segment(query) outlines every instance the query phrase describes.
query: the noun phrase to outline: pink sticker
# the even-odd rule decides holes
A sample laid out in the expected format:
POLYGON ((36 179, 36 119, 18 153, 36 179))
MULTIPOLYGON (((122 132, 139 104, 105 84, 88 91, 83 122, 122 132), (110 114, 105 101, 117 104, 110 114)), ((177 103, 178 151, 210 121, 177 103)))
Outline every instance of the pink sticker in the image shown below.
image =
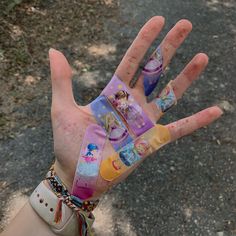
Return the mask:
POLYGON ((100 165, 102 160, 102 153, 106 140, 106 134, 103 128, 97 124, 93 124, 88 126, 86 130, 80 152, 79 158, 76 169, 72 190, 72 195, 78 197, 82 200, 88 199, 88 198, 92 197, 96 189, 97 177, 98 179, 100 165))
POLYGON ((107 87, 103 90, 102 95, 105 95, 113 106, 123 118, 126 122, 136 137, 141 135, 148 130, 154 126, 153 122, 151 121, 145 113, 142 108, 135 100, 130 93, 130 92, 126 85, 115 75, 114 75, 111 80, 107 87))

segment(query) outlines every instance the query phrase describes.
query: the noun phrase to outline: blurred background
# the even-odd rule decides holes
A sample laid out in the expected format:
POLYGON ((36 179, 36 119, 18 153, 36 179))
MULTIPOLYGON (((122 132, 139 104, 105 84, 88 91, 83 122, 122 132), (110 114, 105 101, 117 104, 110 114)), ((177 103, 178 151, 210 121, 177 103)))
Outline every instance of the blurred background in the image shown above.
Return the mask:
POLYGON ((50 120, 50 109, 51 93, 48 51, 50 47, 60 50, 66 55, 73 69, 73 87, 76 100, 84 105, 97 96, 109 80, 122 57, 142 25, 153 15, 163 15, 166 19, 166 24, 163 32, 150 50, 151 52, 175 23, 182 18, 187 18, 194 24, 192 33, 177 52, 168 69, 165 79, 161 84, 160 88, 169 80, 174 78, 197 52, 206 52, 210 58, 208 68, 187 92, 177 106, 173 109, 160 121, 164 124, 185 117, 211 105, 219 104, 226 111, 221 119, 209 126, 164 148, 144 162, 125 182, 120 184, 104 196, 95 212, 97 219, 94 225, 95 235, 109 236, 118 235, 126 236, 147 235, 212 235, 221 236, 236 235, 236 92, 236 0, 191 0, 187 1, 169 0, 135 0, 131 1, 123 0, 66 0, 0 0, 0 233, 26 201, 31 192, 42 179, 53 160, 52 139, 50 120))

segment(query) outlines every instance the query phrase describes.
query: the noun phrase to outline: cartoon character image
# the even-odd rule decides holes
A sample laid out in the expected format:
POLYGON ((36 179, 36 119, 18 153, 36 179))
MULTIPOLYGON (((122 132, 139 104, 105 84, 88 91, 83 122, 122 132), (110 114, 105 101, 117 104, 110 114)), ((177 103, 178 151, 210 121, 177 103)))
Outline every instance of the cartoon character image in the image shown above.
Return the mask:
POLYGON ((161 77, 163 69, 163 61, 160 47, 158 47, 151 57, 149 59, 143 69, 142 72, 144 76, 144 80, 143 82, 145 94, 147 96, 149 96, 155 88, 157 84, 161 77))
POLYGON ((142 128, 145 124, 144 120, 141 113, 141 109, 139 109, 139 107, 132 105, 129 100, 129 95, 130 94, 123 90, 121 90, 114 94, 114 96, 110 100, 113 105, 123 116, 128 122, 130 122, 138 128, 142 128))
POLYGON ((80 176, 97 176, 98 174, 99 167, 97 162, 98 158, 98 153, 99 149, 97 145, 93 143, 89 143, 86 148, 86 150, 85 155, 83 155, 80 157, 84 160, 82 162, 81 160, 77 171, 78 172, 77 175, 80 176))
POLYGON ((143 156, 147 155, 148 150, 150 146, 148 142, 146 140, 142 139, 138 139, 135 143, 135 145, 134 145, 137 152, 141 157, 145 157, 143 156))
POLYGON ((146 155, 148 150, 150 146, 147 141, 142 139, 139 139, 134 142, 136 143, 130 143, 124 148, 120 151, 119 156, 121 160, 126 166, 130 166, 132 165, 146 155))
POLYGON ((169 86, 167 86, 161 93, 159 97, 157 99, 157 103, 160 108, 163 111, 161 112, 165 112, 169 109, 175 104, 176 100, 174 93, 171 87, 169 86))
POLYGON ((111 112, 109 113, 108 113, 104 116, 102 118, 104 122, 106 131, 109 135, 109 140, 115 142, 116 142, 120 141, 124 139, 128 136, 128 132, 126 128, 122 127, 121 125, 117 120, 112 112, 111 112))
POLYGON ((127 166, 131 166, 131 165, 139 160, 140 160, 141 156, 138 154, 136 150, 133 142, 132 142, 128 144, 124 147, 123 147, 119 153, 120 160, 127 166))
POLYGON ((137 161, 140 160, 140 156, 136 153, 134 148, 130 147, 131 148, 127 148, 121 151, 120 150, 119 156, 121 160, 126 166, 130 166, 137 161))
MULTIPOLYGON (((152 74, 153 74, 157 75, 155 76, 153 78, 157 79, 157 77, 158 75, 159 76, 162 71, 162 58, 161 53, 159 47, 149 59, 143 70, 144 72, 152 74)), ((150 85, 151 84, 157 82, 154 80, 149 80, 150 85)))
POLYGON ((87 150, 85 155, 83 156, 82 156, 85 160, 87 162, 92 162, 96 160, 97 160, 96 156, 98 149, 98 148, 96 144, 91 143, 87 145, 87 150))

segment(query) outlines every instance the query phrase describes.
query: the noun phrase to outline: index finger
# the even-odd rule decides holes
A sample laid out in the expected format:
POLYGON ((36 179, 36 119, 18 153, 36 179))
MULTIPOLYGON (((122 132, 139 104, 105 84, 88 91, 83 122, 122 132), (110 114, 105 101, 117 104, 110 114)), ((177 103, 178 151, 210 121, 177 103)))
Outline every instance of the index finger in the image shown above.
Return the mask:
POLYGON ((162 29, 164 25, 164 18, 161 16, 155 16, 150 19, 142 28, 139 32, 137 36, 127 51, 125 55, 116 70, 115 73, 126 85, 130 85, 129 84, 137 70, 139 66, 140 61, 142 60, 146 52, 149 48, 150 46, 159 34, 162 29))

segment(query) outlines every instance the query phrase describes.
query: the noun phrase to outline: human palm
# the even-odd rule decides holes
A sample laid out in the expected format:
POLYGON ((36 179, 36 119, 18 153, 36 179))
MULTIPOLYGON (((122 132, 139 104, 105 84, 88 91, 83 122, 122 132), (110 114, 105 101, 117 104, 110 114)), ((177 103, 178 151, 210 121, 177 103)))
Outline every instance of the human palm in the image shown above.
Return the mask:
MULTIPOLYGON (((86 129, 89 125, 97 123, 89 105, 85 106, 80 106, 75 103, 72 92, 71 71, 69 64, 63 55, 58 51, 51 49, 49 55, 50 59, 52 83, 52 118, 54 142, 54 149, 56 158, 55 169, 57 173, 70 190, 71 189, 77 163, 80 153, 80 149, 86 129)), ((139 104, 152 122, 156 123, 162 114, 153 101, 147 103, 147 98, 144 93, 143 82, 143 76, 140 75, 134 87, 130 89, 129 85, 145 54, 148 49, 160 32, 164 24, 164 18, 156 16, 150 19, 143 27, 123 58, 120 64, 114 73, 128 88, 135 101, 139 104)), ((204 110, 192 116, 180 120, 167 125, 172 141, 190 133, 197 129, 210 123, 222 114, 221 110, 215 106, 204 110)), ((208 62, 208 58, 204 53, 199 53, 194 57, 172 83, 173 88, 176 98, 180 99, 185 91, 204 69, 208 62)), ((175 53, 176 49, 180 46, 192 28, 191 23, 186 20, 181 20, 172 28, 161 43, 161 47, 163 54, 163 66, 166 67, 175 53)), ((109 182, 105 180, 100 176, 98 177, 95 198, 108 189, 110 186, 119 182, 135 169, 139 163, 135 163, 129 170, 113 181, 109 182)), ((114 155, 115 151, 110 142, 106 142, 104 149, 102 154, 104 158, 114 155)))

